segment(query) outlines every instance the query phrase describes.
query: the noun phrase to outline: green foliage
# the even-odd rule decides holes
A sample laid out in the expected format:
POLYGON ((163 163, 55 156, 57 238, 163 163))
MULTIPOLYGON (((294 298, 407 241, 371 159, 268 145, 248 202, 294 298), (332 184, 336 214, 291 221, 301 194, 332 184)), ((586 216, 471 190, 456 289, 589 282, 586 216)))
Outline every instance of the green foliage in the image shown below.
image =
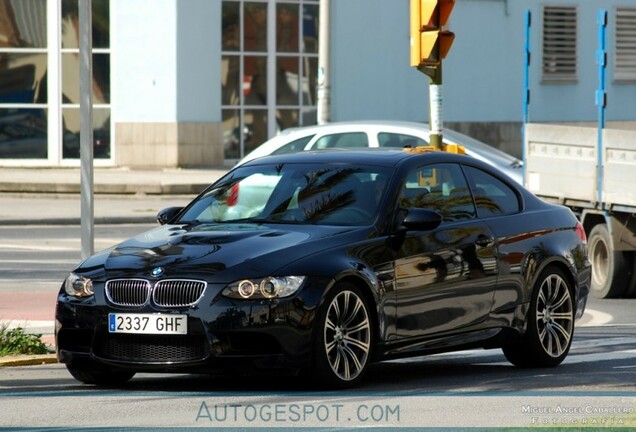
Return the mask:
POLYGON ((41 334, 26 334, 23 328, 19 328, 9 329, 6 326, 0 327, 0 356, 27 354, 47 354, 47 347, 41 340, 41 334))

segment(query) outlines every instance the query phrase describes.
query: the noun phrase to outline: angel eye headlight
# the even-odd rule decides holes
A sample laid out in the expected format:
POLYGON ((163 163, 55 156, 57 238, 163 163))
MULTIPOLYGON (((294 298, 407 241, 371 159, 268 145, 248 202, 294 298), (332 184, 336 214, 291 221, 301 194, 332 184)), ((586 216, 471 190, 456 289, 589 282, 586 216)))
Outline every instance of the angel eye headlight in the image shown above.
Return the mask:
POLYGON ((64 284, 65 292, 69 295, 76 297, 88 297, 94 294, 93 288, 93 284, 91 279, 74 273, 70 273, 66 279, 64 284))
POLYGON ((277 296, 281 291, 283 287, 283 283, 279 279, 275 278, 266 278, 261 281, 260 286, 260 292, 264 297, 269 298, 273 298, 277 296))
POLYGON ((239 283, 237 289, 239 295, 243 298, 248 298, 252 296, 256 291, 256 285, 252 282, 248 280, 244 280, 240 282, 239 283))
POLYGON ((298 291, 302 284, 305 278, 304 276, 297 276, 271 277, 255 280, 243 280, 230 284, 224 289, 222 294, 226 297, 241 299, 268 299, 289 297, 298 291))

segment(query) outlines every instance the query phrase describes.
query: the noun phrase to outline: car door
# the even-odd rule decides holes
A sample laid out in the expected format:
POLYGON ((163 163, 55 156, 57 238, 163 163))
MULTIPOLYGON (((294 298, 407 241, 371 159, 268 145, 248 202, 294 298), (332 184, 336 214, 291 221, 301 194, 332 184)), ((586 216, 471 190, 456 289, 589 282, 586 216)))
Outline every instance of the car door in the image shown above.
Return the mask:
POLYGON ((497 278, 496 251, 494 235, 488 225, 478 219, 473 199, 461 168, 456 164, 435 164, 414 169, 407 176, 400 193, 399 206, 403 208, 427 208, 439 212, 443 217, 443 222, 437 229, 430 231, 408 231, 396 255, 395 268, 395 286, 397 311, 396 328, 398 338, 417 337, 450 331, 479 323, 487 318, 491 309, 497 278))

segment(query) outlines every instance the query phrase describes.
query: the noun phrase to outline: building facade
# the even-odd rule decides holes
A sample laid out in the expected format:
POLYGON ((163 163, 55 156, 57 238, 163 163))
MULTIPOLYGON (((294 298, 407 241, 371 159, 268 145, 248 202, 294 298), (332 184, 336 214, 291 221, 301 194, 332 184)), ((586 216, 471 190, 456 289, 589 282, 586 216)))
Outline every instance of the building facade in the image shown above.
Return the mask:
MULTIPOLYGON (((93 116, 95 164, 101 166, 158 167, 210 166, 233 162, 282 129, 293 126, 315 124, 320 1, 313 0, 93 0, 93 116)), ((633 0, 547 1, 457 0, 447 27, 457 35, 443 67, 443 116, 447 127, 455 128, 518 155, 521 148, 520 128, 523 114, 524 19, 527 9, 532 13, 529 117, 531 122, 595 122, 598 113, 595 101, 598 84, 598 9, 607 9, 607 121, 630 126, 636 118, 636 5, 633 0)), ((79 57, 77 0, 0 0, 0 166, 79 166, 79 57)), ((370 119, 428 121, 428 78, 409 66, 409 0, 331 0, 330 45, 331 121, 370 119)))

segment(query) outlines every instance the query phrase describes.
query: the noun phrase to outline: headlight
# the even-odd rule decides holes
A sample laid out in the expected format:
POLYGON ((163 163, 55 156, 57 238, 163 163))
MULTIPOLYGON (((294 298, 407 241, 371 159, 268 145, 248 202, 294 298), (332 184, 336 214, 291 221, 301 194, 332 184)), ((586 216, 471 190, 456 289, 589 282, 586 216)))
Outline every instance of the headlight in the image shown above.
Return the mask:
POLYGON ((94 295, 92 280, 88 278, 78 275, 72 272, 67 278, 64 284, 66 294, 76 297, 86 297, 94 295))
POLYGON ((306 277, 302 276, 288 276, 286 277, 269 277, 258 280, 249 280, 247 279, 235 282, 229 285, 223 290, 222 294, 227 297, 241 299, 261 299, 282 298, 290 296, 297 292, 306 277))

